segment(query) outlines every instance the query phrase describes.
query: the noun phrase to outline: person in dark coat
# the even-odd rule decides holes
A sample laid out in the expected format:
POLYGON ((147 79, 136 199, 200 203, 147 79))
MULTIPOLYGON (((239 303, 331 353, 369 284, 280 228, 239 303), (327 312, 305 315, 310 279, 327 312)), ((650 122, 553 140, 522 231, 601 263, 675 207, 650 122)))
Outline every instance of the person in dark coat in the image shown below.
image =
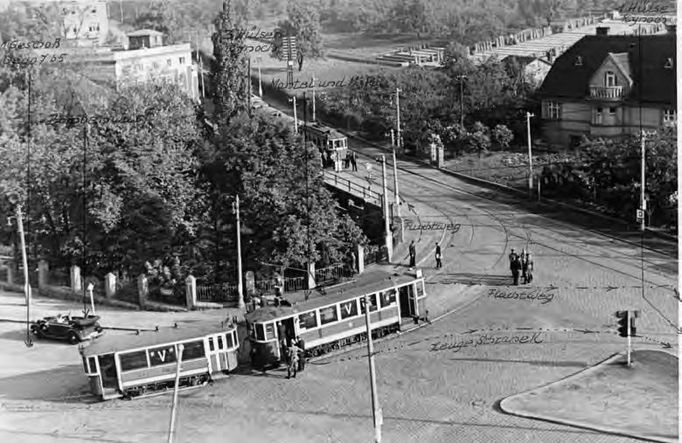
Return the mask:
POLYGON ((442 268, 442 259, 441 248, 438 242, 436 245, 435 257, 436 261, 436 268, 442 268))
POLYGON ((520 273, 522 266, 520 259, 518 255, 515 255, 512 264, 512 273, 514 284, 515 285, 519 285, 519 281, 520 273))
POLYGON ((299 372, 303 372, 305 368, 305 362, 306 364, 305 355, 305 344, 304 340, 300 337, 297 337, 297 340, 296 345, 300 350, 298 357, 298 368, 297 368, 299 372))
POLYGON ((414 241, 413 239, 409 246, 410 267, 415 267, 416 265, 416 248, 415 246, 414 241))

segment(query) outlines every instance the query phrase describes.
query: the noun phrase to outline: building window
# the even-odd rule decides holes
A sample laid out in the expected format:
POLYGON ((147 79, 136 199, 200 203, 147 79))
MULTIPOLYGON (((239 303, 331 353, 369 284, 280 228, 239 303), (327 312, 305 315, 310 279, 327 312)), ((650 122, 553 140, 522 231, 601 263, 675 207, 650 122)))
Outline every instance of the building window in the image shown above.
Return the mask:
POLYGON ((666 124, 674 124, 676 121, 676 111, 675 109, 667 108, 669 109, 664 109, 663 116, 663 123, 666 124))
POLYGON ((179 63, 180 65, 184 65, 185 63, 185 58, 183 57, 179 57, 179 63))
POLYGON ((674 65, 673 58, 670 57, 669 59, 668 57, 665 65, 664 68, 667 69, 673 69, 674 65))
POLYGON ((616 77, 614 72, 610 71, 607 71, 605 75, 605 83, 606 87, 611 87, 616 86, 616 77))
POLYGON ((556 120, 560 119, 560 104, 557 102, 553 101, 549 101, 546 105, 545 118, 556 120))
POLYGON ((614 115, 615 117, 616 112, 616 108, 614 107, 609 107, 609 116, 613 117, 614 115))
POLYGON ((582 66, 583 64, 583 60, 582 56, 577 56, 575 62, 575 66, 582 66))
POLYGON ((602 123, 602 114, 603 108, 599 107, 595 109, 594 108, 593 119, 593 124, 597 125, 601 125, 602 123))

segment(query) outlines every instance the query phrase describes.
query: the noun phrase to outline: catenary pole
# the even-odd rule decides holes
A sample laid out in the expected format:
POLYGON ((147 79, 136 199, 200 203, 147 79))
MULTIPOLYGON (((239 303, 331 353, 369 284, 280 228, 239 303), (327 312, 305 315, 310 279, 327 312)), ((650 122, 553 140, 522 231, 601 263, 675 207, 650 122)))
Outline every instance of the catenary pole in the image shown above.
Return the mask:
POLYGON ((371 332, 370 319, 370 307, 368 294, 365 294, 364 302, 365 308, 365 317, 367 333, 367 344, 369 364, 370 380, 371 390, 372 408, 373 422, 375 434, 375 443, 381 443, 381 439, 382 435, 381 430, 381 424, 380 411, 376 383, 375 365, 374 361, 373 340, 371 332))

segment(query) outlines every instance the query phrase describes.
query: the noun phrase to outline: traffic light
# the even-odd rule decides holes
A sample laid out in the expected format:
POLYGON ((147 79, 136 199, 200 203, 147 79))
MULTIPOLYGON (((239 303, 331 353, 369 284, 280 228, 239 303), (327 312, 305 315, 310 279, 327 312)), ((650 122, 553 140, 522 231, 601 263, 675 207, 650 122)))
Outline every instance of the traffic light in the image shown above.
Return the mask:
POLYGON ((618 332, 621 337, 628 337, 628 323, 630 323, 629 334, 631 337, 636 335, 635 318, 638 317, 639 311, 616 311, 616 317, 618 317, 618 332))

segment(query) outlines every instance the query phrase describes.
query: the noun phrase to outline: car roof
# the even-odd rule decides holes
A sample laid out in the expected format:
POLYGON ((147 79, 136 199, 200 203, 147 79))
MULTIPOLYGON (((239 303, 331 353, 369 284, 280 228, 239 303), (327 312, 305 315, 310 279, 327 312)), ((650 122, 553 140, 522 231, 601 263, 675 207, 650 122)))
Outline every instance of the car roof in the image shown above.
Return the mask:
POLYGON ((123 351, 130 349, 135 349, 201 338, 207 335, 236 330, 234 326, 226 326, 222 323, 207 322, 205 323, 195 323, 181 324, 176 327, 165 327, 161 328, 157 331, 146 331, 123 333, 105 334, 87 344, 82 345, 80 349, 81 354, 85 357, 123 351))

